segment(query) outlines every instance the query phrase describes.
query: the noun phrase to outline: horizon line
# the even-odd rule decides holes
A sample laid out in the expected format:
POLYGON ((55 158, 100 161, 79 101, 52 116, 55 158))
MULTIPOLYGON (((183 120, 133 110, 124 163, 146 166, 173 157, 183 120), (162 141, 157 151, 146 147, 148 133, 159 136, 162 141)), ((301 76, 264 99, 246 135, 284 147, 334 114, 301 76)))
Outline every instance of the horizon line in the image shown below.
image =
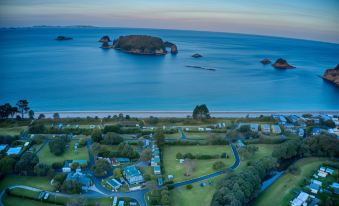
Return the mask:
POLYGON ((2 26, 0 27, 1 29, 22 28, 42 28, 46 27, 46 28, 50 27, 71 28, 79 27, 77 28, 111 28, 120 29, 118 28, 127 29, 141 29, 160 30, 181 31, 203 32, 213 33, 230 34, 246 35, 253 36, 265 37, 278 38, 287 39, 298 40, 316 42, 339 45, 339 40, 338 42, 332 41, 327 41, 323 40, 306 38, 306 39, 296 37, 286 36, 277 36, 261 34, 253 33, 247 33, 219 31, 208 30, 192 29, 179 29, 163 28, 143 27, 126 27, 106 26, 86 25, 56 25, 46 25, 41 25, 21 26, 2 26))

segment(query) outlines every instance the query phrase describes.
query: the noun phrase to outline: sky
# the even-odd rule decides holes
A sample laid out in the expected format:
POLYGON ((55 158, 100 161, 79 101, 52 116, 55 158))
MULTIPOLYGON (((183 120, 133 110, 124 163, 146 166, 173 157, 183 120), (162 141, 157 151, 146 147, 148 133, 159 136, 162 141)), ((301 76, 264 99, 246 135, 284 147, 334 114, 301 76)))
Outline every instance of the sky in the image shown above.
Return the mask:
POLYGON ((126 27, 176 29, 242 33, 275 36, 279 36, 339 43, 339 0, 166 0, 53 0, 0 0, 0 27, 46 25, 54 26, 59 25, 67 26, 72 25, 87 25, 111 27, 126 27))

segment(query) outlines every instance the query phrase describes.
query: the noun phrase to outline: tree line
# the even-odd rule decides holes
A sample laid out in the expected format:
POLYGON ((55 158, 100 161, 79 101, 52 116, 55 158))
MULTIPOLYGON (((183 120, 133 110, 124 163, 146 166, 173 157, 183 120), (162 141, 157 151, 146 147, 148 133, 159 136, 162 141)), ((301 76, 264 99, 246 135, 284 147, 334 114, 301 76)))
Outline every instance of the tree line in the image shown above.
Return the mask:
POLYGON ((16 117, 16 119, 23 119, 25 114, 29 113, 28 114, 30 119, 33 119, 34 117, 34 111, 30 109, 28 100, 23 99, 25 100, 19 100, 16 104, 16 106, 12 106, 10 103, 6 103, 2 105, 0 105, 0 119, 8 119, 9 117, 13 118, 16 117), (20 115, 15 116, 18 112, 20 115))

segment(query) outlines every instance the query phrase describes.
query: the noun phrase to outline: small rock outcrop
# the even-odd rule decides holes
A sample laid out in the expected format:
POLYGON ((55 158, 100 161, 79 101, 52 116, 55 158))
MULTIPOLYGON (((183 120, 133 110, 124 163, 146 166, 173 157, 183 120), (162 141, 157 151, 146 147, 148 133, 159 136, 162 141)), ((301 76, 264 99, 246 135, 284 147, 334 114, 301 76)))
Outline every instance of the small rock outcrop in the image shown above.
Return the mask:
POLYGON ((260 61, 263 65, 271 64, 271 61, 267 58, 265 58, 260 61))
POLYGON ((201 54, 197 53, 196 53, 191 56, 194 58, 199 58, 203 57, 201 54))
POLYGON ((106 43, 111 42, 110 37, 106 35, 102 37, 101 38, 99 41, 99 42, 106 43))
POLYGON ((339 63, 335 68, 329 69, 326 70, 322 77, 323 79, 328 81, 332 83, 338 87, 339 87, 339 63))
POLYGON ((289 64, 288 63, 285 59, 280 58, 278 59, 277 59, 275 63, 271 65, 275 68, 280 69, 290 69, 295 68, 295 67, 289 64))
POLYGON ((171 49, 171 54, 177 54, 178 53, 178 49, 176 45, 170 42, 166 41, 167 42, 164 42, 165 47, 167 47, 171 49))
POLYGON ((109 49, 113 47, 107 43, 109 42, 103 42, 100 48, 107 49, 109 49))
POLYGON ((71 40, 74 38, 62 36, 59 36, 55 39, 59 41, 67 40, 71 40))

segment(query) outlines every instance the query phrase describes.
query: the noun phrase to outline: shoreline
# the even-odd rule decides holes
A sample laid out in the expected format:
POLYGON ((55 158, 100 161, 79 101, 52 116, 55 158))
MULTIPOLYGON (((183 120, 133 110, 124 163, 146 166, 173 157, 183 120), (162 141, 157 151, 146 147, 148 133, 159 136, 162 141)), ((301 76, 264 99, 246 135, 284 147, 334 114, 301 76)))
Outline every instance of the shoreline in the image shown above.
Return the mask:
MULTIPOLYGON (((129 115, 130 117, 145 118, 152 116, 155 117, 160 117, 166 118, 164 117, 184 118, 188 116, 192 116, 192 111, 118 111, 110 110, 108 111, 50 111, 42 112, 44 111, 36 112, 35 111, 35 115, 38 116, 41 114, 44 114, 46 118, 52 118, 54 113, 59 113, 60 118, 73 118, 80 117, 78 118, 94 117, 105 118, 103 117, 118 115, 121 113, 125 116, 125 115, 129 115)), ((270 115, 289 115, 294 114, 298 115, 307 114, 319 115, 322 114, 339 115, 339 110, 320 110, 310 111, 304 110, 306 111, 214 111, 210 112, 211 117, 217 117, 221 118, 234 117, 236 118, 249 116, 250 117, 257 117, 261 115, 267 116, 270 115)))

